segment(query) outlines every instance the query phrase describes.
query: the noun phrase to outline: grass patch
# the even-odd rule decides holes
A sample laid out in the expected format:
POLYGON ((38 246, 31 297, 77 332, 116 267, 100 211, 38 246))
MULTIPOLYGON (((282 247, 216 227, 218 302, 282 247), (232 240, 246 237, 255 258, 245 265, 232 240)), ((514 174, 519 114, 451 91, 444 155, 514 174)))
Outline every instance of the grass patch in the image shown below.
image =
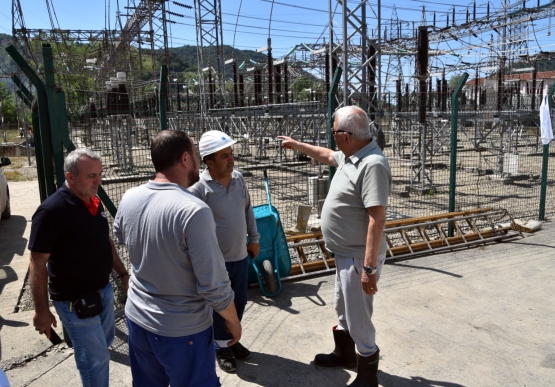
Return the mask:
POLYGON ((28 179, 27 176, 19 172, 20 171, 4 171, 4 174, 8 182, 15 182, 32 180, 33 179, 28 179))
MULTIPOLYGON (((6 132, 6 141, 8 142, 15 143, 19 143, 23 141, 24 141, 24 137, 22 138, 20 137, 19 130, 17 129, 7 129, 6 132)), ((0 129, 0 142, 4 142, 4 134, 0 129)), ((30 137, 30 132, 29 135, 30 137)))
POLYGON ((17 156, 10 156, 10 159, 11 163, 9 166, 5 167, 5 170, 17 169, 22 168, 28 165, 28 162, 27 157, 17 156))
POLYGON ((11 165, 3 167, 4 174, 7 181, 11 182, 28 181, 36 180, 36 167, 28 167, 28 162, 27 157, 21 156, 14 157, 10 157, 11 165))

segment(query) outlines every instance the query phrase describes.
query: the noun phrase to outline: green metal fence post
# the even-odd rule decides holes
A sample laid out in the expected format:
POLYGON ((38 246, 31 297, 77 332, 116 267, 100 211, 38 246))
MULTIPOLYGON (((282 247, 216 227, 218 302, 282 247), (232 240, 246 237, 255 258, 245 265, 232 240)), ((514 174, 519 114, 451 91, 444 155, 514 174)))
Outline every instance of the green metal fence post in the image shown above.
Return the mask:
POLYGON ((16 93, 19 97, 29 109, 31 106, 32 102, 28 100, 24 93, 21 92, 21 90, 17 90, 16 93))
POLYGON ((166 110, 167 92, 168 70, 167 65, 162 65, 161 68, 160 77, 159 100, 159 106, 160 128, 161 131, 167 129, 167 108, 166 110))
POLYGON ((17 93, 29 108, 31 108, 33 97, 32 93, 27 89, 23 83, 19 78, 17 75, 13 74, 11 77, 15 85, 20 89, 17 93))
POLYGON ((42 47, 45 74, 46 88, 46 92, 48 100, 48 107, 51 132, 52 145, 54 160, 54 165, 56 174, 57 186, 59 188, 65 183, 65 176, 63 167, 64 159, 62 144, 60 137, 60 130, 61 126, 58 102, 56 96, 56 92, 52 48, 50 44, 44 43, 42 47))
POLYGON ((16 74, 11 77, 14 83, 20 90, 17 91, 18 96, 22 99, 32 112, 32 122, 34 130, 34 148, 36 157, 39 192, 41 202, 45 200, 48 196, 46 192, 44 171, 43 167, 42 146, 39 127, 40 126, 38 114, 38 105, 37 101, 16 74))
MULTIPOLYGON (((20 97, 32 112, 32 124, 35 129, 34 137, 35 157, 37 165, 37 173, 39 188, 39 193, 41 202, 47 198, 44 178, 44 171, 42 165, 43 161, 40 137, 40 130, 36 129, 39 127, 38 107, 32 94, 21 81, 17 75, 13 74, 11 77, 14 83, 20 90, 17 91, 18 96, 20 97)), ((28 142, 25 146, 29 147, 28 142)))
POLYGON ((40 126, 38 114, 38 99, 34 98, 31 92, 26 87, 17 75, 13 74, 11 78, 16 86, 20 89, 17 93, 30 109, 32 113, 32 122, 34 130, 36 163, 37 163, 37 170, 39 189, 39 194, 42 203, 48 196, 46 192, 44 170, 42 166, 43 162, 40 132, 39 127, 40 126))
MULTIPOLYGON (((335 151, 336 145, 332 132, 333 130, 334 119, 333 115, 337 107, 336 94, 341 77, 342 71, 342 67, 337 67, 330 86, 330 90, 328 94, 328 148, 335 151)), ((330 183, 333 178, 336 168, 332 166, 329 166, 329 179, 330 183)))
MULTIPOLYGON (((457 157, 458 122, 459 99, 463 88, 469 76, 469 74, 465 72, 462 76, 452 95, 451 112, 451 154, 450 161, 449 206, 449 212, 455 212, 456 188, 456 179, 457 157)), ((448 232, 448 236, 451 237, 455 234, 451 223, 449 223, 448 232)))
POLYGON ((70 138, 69 133, 69 127, 67 119, 67 111, 66 106, 65 95, 62 91, 58 90, 55 94, 56 102, 58 110, 60 129, 59 134, 61 143, 65 147, 68 152, 75 150, 76 148, 70 138))
POLYGON ((51 195, 57 190, 54 182, 54 173, 52 165, 52 154, 50 128, 50 123, 48 117, 48 106, 46 94, 46 87, 42 81, 17 50, 13 45, 9 45, 6 50, 25 75, 29 78, 37 90, 36 105, 37 121, 33 121, 35 140, 36 145, 35 149, 37 157, 37 169, 42 172, 37 173, 40 179, 41 174, 44 178, 44 185, 46 197, 51 195), (37 153, 37 147, 42 148, 37 153))
MULTIPOLYGON (((549 144, 543 145, 542 171, 541 180, 540 200, 539 215, 539 220, 545 220, 545 208, 547 188, 548 169, 549 151, 549 144)), ((553 95, 555 91, 555 84, 553 84, 548 92, 548 97, 549 109, 550 113, 553 105, 553 95)))
MULTIPOLYGON (((47 180, 45 176, 44 162, 42 141, 41 136, 38 98, 35 98, 31 106, 33 128, 35 144, 35 151, 37 167, 37 174, 39 186, 39 190, 41 202, 43 202, 50 195, 47 193, 46 182, 47 180)), ((52 184, 53 186, 53 180, 51 179, 52 184)))

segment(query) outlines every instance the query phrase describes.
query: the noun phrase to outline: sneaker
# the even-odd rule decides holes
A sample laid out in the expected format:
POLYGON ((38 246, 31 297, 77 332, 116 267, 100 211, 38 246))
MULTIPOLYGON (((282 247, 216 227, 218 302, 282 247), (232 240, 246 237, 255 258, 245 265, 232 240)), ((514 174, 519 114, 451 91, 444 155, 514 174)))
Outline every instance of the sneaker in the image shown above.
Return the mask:
POLYGON ((230 373, 236 371, 236 364, 233 353, 229 348, 225 348, 216 351, 217 362, 221 370, 230 373))
POLYGON ((230 347, 229 347, 233 353, 234 357, 238 359, 245 360, 251 357, 251 352, 240 343, 238 341, 237 343, 230 347))

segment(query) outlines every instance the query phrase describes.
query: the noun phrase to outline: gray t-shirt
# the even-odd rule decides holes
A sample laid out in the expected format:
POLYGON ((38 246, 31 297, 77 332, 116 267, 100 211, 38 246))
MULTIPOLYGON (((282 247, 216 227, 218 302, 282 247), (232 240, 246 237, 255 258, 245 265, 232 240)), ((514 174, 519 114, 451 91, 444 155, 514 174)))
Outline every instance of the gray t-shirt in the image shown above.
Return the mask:
POLYGON ((132 272, 125 311, 127 317, 146 330, 163 336, 178 337, 198 333, 212 326, 212 308, 217 312, 227 309, 233 301, 234 295, 217 242, 212 214, 207 205, 178 184, 150 182, 127 191, 122 198, 114 223, 114 232, 120 243, 127 245, 132 272))
MULTIPOLYGON (((322 210, 321 219, 322 232, 327 248, 334 253, 346 256, 365 257, 366 243, 369 220, 367 208, 375 206, 382 206, 386 207, 392 183, 391 171, 387 160, 374 140, 349 158, 345 158, 343 152, 334 152, 333 157, 338 166, 332 181, 322 210)), ((386 251, 385 234, 380 247, 380 255, 386 251)))
POLYGON ((205 170, 201 175, 199 182, 189 188, 190 192, 208 205, 212 211, 216 225, 216 232, 220 249, 226 262, 234 262, 247 258, 246 235, 252 243, 258 243, 260 236, 258 232, 249 194, 243 176, 237 171, 232 171, 232 178, 227 188, 217 180, 212 179, 209 171, 205 170))

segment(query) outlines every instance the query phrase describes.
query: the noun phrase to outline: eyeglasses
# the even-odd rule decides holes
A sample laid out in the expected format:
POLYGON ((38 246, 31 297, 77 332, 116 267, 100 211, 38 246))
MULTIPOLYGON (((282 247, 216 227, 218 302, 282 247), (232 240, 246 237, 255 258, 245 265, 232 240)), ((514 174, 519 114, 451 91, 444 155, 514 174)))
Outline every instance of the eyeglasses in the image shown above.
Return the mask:
POLYGON ((334 136, 338 133, 346 133, 352 136, 353 135, 352 132, 347 131, 343 130, 332 130, 332 133, 334 136))

